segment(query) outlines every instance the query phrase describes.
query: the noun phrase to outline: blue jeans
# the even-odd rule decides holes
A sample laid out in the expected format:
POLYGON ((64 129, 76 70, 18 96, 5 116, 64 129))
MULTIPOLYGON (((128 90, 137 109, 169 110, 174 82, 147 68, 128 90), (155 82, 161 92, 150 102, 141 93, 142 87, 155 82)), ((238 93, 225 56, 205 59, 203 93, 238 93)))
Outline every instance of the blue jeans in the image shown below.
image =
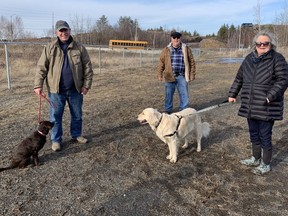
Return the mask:
POLYGON ((261 145, 261 148, 268 150, 271 150, 272 148, 272 131, 274 123, 274 121, 266 121, 251 119, 247 119, 248 124, 249 128, 250 138, 251 143, 255 145, 261 145))
POLYGON ((72 138, 76 138, 82 134, 82 111, 83 99, 83 95, 75 90, 70 90, 60 94, 50 93, 48 93, 50 101, 54 104, 55 107, 50 107, 50 122, 54 122, 54 126, 51 131, 51 137, 52 143, 57 142, 61 143, 62 141, 63 130, 62 127, 62 120, 65 106, 66 102, 68 103, 71 117, 70 129, 70 133, 72 137, 72 138))
POLYGON ((176 87, 178 92, 180 100, 179 109, 179 111, 189 107, 189 101, 188 88, 188 84, 184 76, 179 76, 175 77, 175 82, 165 82, 165 106, 164 104, 165 111, 171 113, 173 110, 173 97, 176 87))

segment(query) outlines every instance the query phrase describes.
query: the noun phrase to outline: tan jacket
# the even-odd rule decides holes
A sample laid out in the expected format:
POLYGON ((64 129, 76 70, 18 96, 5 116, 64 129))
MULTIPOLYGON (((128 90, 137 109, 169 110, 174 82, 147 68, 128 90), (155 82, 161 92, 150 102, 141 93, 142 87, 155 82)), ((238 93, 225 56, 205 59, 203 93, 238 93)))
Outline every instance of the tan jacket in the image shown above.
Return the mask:
MULTIPOLYGON (((40 58, 37 65, 37 69, 34 82, 34 88, 43 88, 44 79, 46 81, 47 91, 53 93, 59 93, 59 86, 64 55, 62 50, 57 39, 49 44, 44 48, 40 58)), ((85 47, 79 43, 73 40, 68 47, 68 57, 74 80, 75 86, 78 92, 80 92, 82 87, 90 89, 92 84, 93 72, 91 61, 87 51, 85 47)))
MULTIPOLYGON (((174 82, 175 80, 174 75, 172 70, 171 59, 171 54, 170 50, 172 47, 171 42, 168 46, 163 49, 160 55, 160 59, 159 63, 157 67, 157 75, 162 78, 164 73, 165 82, 174 82)), ((187 82, 188 82, 195 79, 196 70, 195 61, 191 50, 186 44, 182 43, 182 49, 184 58, 185 70, 185 78, 187 82)))

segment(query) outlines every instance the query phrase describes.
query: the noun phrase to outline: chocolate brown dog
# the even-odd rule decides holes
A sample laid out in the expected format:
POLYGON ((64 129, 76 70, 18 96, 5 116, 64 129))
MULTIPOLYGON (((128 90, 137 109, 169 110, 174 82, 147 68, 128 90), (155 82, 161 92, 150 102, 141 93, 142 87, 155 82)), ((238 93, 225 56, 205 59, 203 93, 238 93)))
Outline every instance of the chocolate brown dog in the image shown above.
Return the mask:
POLYGON ((24 168, 29 164, 31 157, 31 155, 34 161, 34 165, 38 166, 39 164, 38 152, 41 150, 46 142, 46 136, 49 132, 49 131, 54 125, 54 123, 47 121, 41 121, 38 126, 38 130, 36 131, 30 136, 25 139, 17 146, 16 150, 12 156, 10 166, 4 168, 0 168, 0 172, 18 167, 19 168, 24 168))

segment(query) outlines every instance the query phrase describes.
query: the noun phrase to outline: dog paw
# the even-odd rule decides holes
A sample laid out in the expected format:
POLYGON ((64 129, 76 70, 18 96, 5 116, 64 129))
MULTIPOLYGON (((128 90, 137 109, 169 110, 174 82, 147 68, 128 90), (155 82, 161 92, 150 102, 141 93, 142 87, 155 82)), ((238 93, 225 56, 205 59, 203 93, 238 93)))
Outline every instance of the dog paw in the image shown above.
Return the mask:
POLYGON ((172 159, 172 155, 167 155, 166 159, 171 160, 172 159))
POLYGON ((188 144, 185 144, 181 147, 184 149, 186 149, 188 146, 188 144))
POLYGON ((201 148, 197 148, 196 152, 197 150, 197 152, 201 152, 201 148))
POLYGON ((178 158, 173 158, 171 159, 170 160, 171 163, 176 163, 177 159, 178 158))

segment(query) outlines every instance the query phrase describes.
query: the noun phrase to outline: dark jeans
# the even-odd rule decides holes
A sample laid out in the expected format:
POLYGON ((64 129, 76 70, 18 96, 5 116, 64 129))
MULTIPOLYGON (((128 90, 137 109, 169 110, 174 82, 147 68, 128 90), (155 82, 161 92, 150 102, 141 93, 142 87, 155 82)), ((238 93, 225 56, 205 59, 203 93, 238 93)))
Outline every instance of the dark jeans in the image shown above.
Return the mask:
POLYGON ((272 131, 274 123, 274 121, 266 121, 251 119, 247 119, 249 128, 250 138, 252 144, 257 145, 261 145, 261 148, 267 150, 271 150, 272 148, 272 131))
POLYGON ((51 102, 55 105, 55 108, 51 107, 50 110, 50 121, 55 123, 53 128, 52 129, 51 138, 52 142, 62 142, 63 129, 62 128, 62 120, 66 102, 68 103, 71 118, 70 129, 70 133, 72 138, 75 138, 82 135, 82 111, 83 99, 83 95, 75 90, 70 90, 60 94, 49 93, 49 98, 51 102))
POLYGON ((173 98, 176 87, 179 95, 180 102, 179 107, 179 111, 189 107, 189 101, 188 88, 188 84, 184 76, 178 76, 176 77, 175 78, 175 82, 165 82, 165 103, 164 107, 166 112, 170 112, 170 114, 173 110, 173 98))

